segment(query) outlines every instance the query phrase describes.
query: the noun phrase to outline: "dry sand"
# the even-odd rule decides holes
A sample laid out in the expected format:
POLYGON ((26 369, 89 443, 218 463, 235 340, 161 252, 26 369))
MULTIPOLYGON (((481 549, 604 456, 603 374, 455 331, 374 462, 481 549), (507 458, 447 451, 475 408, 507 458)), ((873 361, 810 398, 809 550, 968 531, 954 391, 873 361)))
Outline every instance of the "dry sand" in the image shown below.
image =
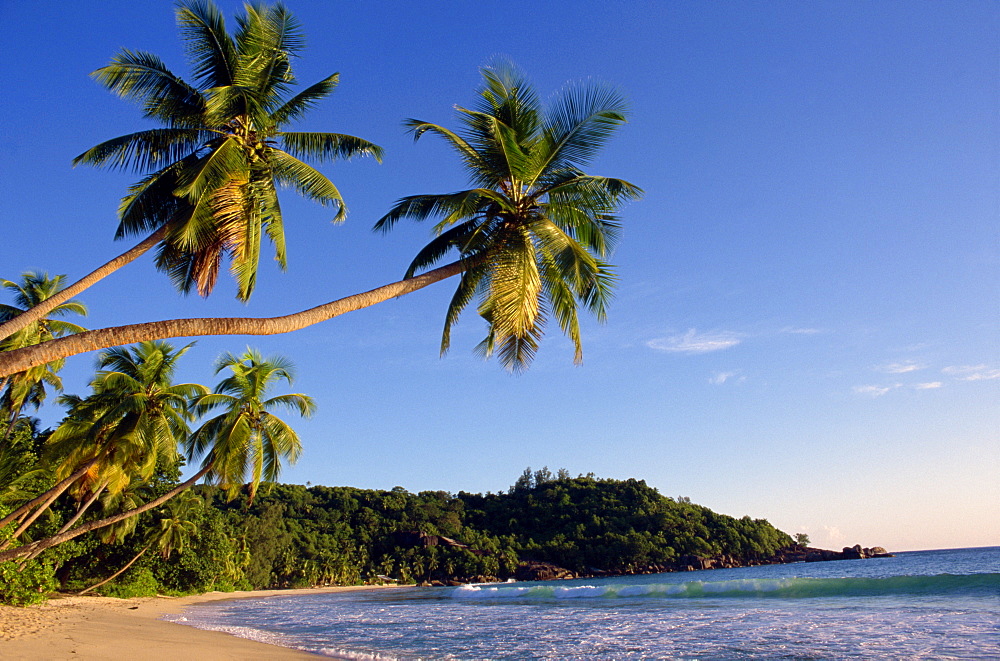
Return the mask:
POLYGON ((335 587, 301 590, 278 590, 226 593, 217 592, 184 597, 158 597, 123 599, 100 597, 75 597, 55 598, 44 604, 23 608, 0 606, 0 660, 52 661, 69 659, 93 661, 230 660, 258 660, 317 659, 316 655, 236 637, 222 632, 208 631, 160 620, 163 615, 178 613, 191 604, 228 599, 301 594, 312 594, 375 588, 361 587, 335 587))

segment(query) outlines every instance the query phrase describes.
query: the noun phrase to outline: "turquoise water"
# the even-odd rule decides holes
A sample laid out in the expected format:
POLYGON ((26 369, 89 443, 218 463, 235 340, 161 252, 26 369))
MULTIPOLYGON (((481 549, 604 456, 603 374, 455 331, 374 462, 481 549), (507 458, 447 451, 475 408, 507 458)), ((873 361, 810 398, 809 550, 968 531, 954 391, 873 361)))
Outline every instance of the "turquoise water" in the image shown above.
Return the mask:
POLYGON ((597 579, 437 588, 422 588, 240 600, 196 606, 171 620, 343 659, 840 659, 1000 659, 1000 547, 984 548, 902 553, 893 558, 828 562, 597 579))

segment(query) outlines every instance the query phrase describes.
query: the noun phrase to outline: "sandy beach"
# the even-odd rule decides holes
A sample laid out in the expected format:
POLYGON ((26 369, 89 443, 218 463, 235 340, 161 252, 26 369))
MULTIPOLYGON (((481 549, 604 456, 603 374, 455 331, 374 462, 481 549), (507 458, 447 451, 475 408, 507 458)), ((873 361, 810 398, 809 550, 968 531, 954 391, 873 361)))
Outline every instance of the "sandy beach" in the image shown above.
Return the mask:
POLYGON ((166 659, 207 660, 273 660, 318 658, 311 654, 236 637, 225 633, 202 630, 161 620, 164 615, 180 612, 190 605, 212 601, 257 597, 323 593, 380 588, 367 587, 340 587, 294 590, 272 590, 226 593, 218 592, 182 597, 156 597, 125 599, 101 597, 72 597, 54 598, 44 604, 25 608, 0 606, 0 657, 6 661, 104 660, 159 661, 166 659))

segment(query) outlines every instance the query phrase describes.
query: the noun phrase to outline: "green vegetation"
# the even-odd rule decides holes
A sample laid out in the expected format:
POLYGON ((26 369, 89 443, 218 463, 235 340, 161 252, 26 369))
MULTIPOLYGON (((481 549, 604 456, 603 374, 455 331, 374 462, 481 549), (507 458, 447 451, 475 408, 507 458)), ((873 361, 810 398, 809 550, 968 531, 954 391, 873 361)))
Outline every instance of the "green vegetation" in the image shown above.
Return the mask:
MULTIPOLYGON (((137 516, 132 530, 120 529, 61 545, 27 564, 22 572, 11 561, 0 565, 6 579, 0 585, 0 602, 25 603, 54 588, 122 596, 377 582, 386 576, 403 583, 501 580, 513 575, 524 560, 546 561, 582 573, 649 571, 687 565, 692 557, 729 556, 740 564, 763 561, 792 541, 765 520, 724 516, 703 507, 663 496, 640 480, 598 479, 591 475, 572 478, 563 470, 552 476, 546 469, 522 476, 505 494, 454 494, 438 491, 411 493, 400 487, 387 491, 325 486, 271 485, 255 494, 248 484, 231 500, 228 486, 199 486, 166 506, 137 516)), ((45 527, 53 529, 76 512, 73 501, 57 502, 45 527)), ((167 492, 179 482, 178 470, 159 469, 153 492, 167 492)), ((23 453, 30 458, 34 445, 21 443, 23 453)))

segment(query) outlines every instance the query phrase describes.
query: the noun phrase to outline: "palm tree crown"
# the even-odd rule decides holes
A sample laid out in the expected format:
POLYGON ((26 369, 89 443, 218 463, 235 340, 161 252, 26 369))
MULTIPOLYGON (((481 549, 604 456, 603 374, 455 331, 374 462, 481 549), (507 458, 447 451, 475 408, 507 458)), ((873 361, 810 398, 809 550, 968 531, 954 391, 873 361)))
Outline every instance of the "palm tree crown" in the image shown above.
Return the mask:
MULTIPOLYGON (((8 423, 12 424, 26 405, 32 405, 37 409, 46 397, 46 384, 58 391, 63 388, 58 373, 65 361, 61 359, 28 370, 5 379, 0 379, 0 408, 8 414, 8 423)), ((0 351, 14 350, 38 344, 56 338, 81 332, 85 329, 79 325, 57 318, 67 314, 87 315, 87 307, 77 300, 69 300, 51 309, 47 316, 0 341, 0 351)), ((64 287, 65 275, 50 276, 43 272, 24 272, 19 283, 0 278, 0 286, 14 294, 14 305, 0 304, 0 322, 5 322, 32 308, 60 291, 64 287)))
POLYGON ((276 261, 284 269, 286 256, 282 217, 275 186, 291 187, 309 199, 337 209, 334 221, 343 220, 347 209, 335 184, 300 157, 323 161, 367 154, 381 160, 382 148, 362 139, 337 133, 284 131, 286 124, 298 119, 334 90, 340 77, 336 73, 291 96, 295 80, 290 62, 305 44, 298 23, 283 5, 246 4, 234 34, 228 34, 222 13, 209 0, 191 0, 178 5, 177 19, 193 70, 193 82, 187 82, 170 71, 156 55, 125 49, 92 75, 112 92, 140 103, 145 117, 164 126, 118 137, 95 146, 77 157, 74 162, 137 170, 145 174, 121 201, 117 237, 167 228, 167 236, 160 244, 157 263, 185 293, 195 289, 204 297, 213 290, 223 256, 228 257, 241 301, 249 298, 254 288, 262 234, 274 245, 276 261))
POLYGON ((442 354, 450 345, 450 328, 473 298, 479 298, 478 312, 488 323, 488 334, 478 348, 486 357, 496 352, 507 369, 520 370, 527 366, 535 354, 546 320, 552 316, 575 345, 575 362, 582 360, 577 307, 581 303, 603 321, 615 277, 607 261, 620 227, 616 212, 626 200, 638 198, 643 191, 625 180, 584 174, 583 170, 625 119, 626 105, 620 94, 610 87, 592 84, 570 84, 545 108, 527 80, 512 64, 500 60, 481 69, 484 81, 473 109, 457 107, 458 131, 412 118, 405 123, 417 139, 427 132, 440 136, 458 153, 474 188, 446 194, 403 197, 375 226, 386 231, 402 218, 425 219, 439 216, 434 239, 417 254, 406 277, 437 262, 455 248, 466 266, 447 313, 442 341, 442 354))
POLYGON ((48 440, 52 453, 63 458, 58 475, 63 477, 93 458, 99 459, 88 476, 76 489, 90 491, 96 485, 105 485, 110 493, 119 493, 134 483, 144 483, 152 476, 158 464, 176 462, 178 444, 187 440, 189 424, 194 418, 187 405, 190 400, 208 392, 201 384, 174 384, 173 379, 179 359, 189 350, 192 343, 177 349, 165 341, 151 341, 128 347, 113 348, 101 353, 98 359, 99 370, 91 385, 94 392, 85 398, 66 396, 61 400, 70 407, 70 412, 48 440))
POLYGON ((313 399, 306 395, 296 393, 266 397, 279 379, 291 384, 295 369, 289 359, 279 356, 263 357, 258 351, 248 348, 242 355, 224 354, 216 361, 216 374, 227 369, 232 373, 220 382, 212 393, 201 396, 193 402, 192 409, 199 414, 206 414, 218 408, 223 412, 202 424, 191 436, 187 444, 189 458, 204 455, 203 467, 211 467, 206 477, 224 486, 231 497, 235 496, 245 479, 249 478, 251 499, 255 496, 259 483, 276 481, 281 468, 281 460, 296 461, 301 452, 301 442, 295 431, 270 411, 282 407, 308 418, 316 408, 313 399))

